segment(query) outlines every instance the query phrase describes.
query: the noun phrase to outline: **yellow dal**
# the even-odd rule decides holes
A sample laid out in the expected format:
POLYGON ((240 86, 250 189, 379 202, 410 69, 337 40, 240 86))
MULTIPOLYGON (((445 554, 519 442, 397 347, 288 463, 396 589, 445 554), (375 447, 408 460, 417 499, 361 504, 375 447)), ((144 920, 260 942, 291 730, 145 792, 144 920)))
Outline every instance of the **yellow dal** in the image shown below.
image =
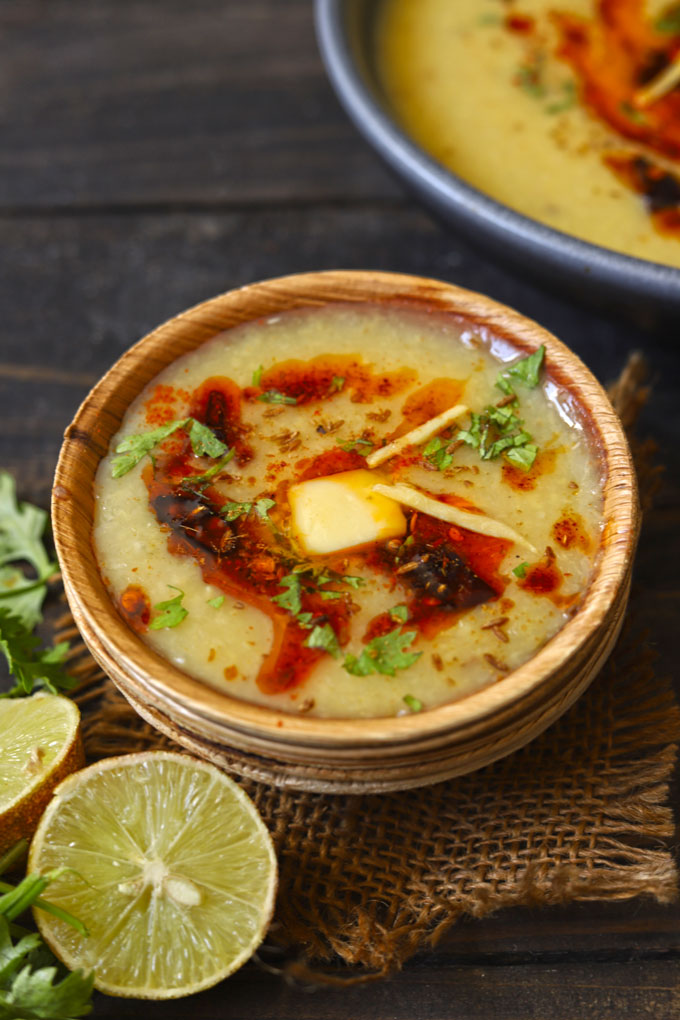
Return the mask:
MULTIPOLYGON (((593 16, 594 0, 524 0, 517 4, 493 0, 387 0, 379 33, 378 54, 382 79, 390 100, 406 131, 431 155, 476 188, 516 210, 561 231, 632 256, 680 267, 680 240, 655 231, 642 198, 623 185, 602 162, 602 152, 636 149, 578 104, 559 114, 546 111, 564 100, 563 83, 576 80, 568 64, 550 55, 545 70, 547 94, 543 99, 529 94, 513 83, 534 38, 511 33, 499 21, 508 13, 534 16, 541 37, 547 41, 549 55, 554 53, 555 32, 547 16, 552 9, 593 16)), ((663 0, 647 4, 652 17, 667 5, 663 0)), ((654 154, 655 161, 678 173, 678 166, 654 154)))
MULTIPOLYGON (((170 554, 166 539, 149 507, 140 464, 120 479, 111 478, 111 454, 101 463, 96 482, 95 546, 101 570, 115 599, 129 585, 142 585, 154 605, 175 595, 169 584, 182 588, 189 615, 177 628, 146 632, 142 638, 180 669, 236 697, 292 712, 301 710, 327 717, 380 717, 407 711, 403 698, 410 694, 428 707, 447 702, 499 679, 499 673, 483 656, 490 653, 512 669, 524 662, 564 624, 569 616, 549 599, 522 590, 510 571, 531 557, 525 549, 512 546, 499 571, 509 579, 505 594, 515 602, 506 629, 508 644, 483 627, 500 615, 497 599, 459 614, 450 628, 428 641, 419 637, 411 649, 425 653, 415 665, 392 676, 354 677, 326 654, 299 689, 276 695, 262 694, 254 680, 271 640, 271 621, 260 611, 227 596, 218 610, 205 605, 221 591, 204 583, 195 560, 170 554), (236 676, 227 682, 223 670, 236 666, 236 676)), ((249 438, 256 458, 244 468, 240 480, 223 487, 230 500, 250 500, 272 492, 264 479, 268 466, 282 457, 271 437, 284 429, 301 430, 302 445, 289 458, 289 477, 297 477, 295 463, 359 436, 367 424, 374 428, 378 445, 402 420, 401 409, 409 393, 437 377, 466 380, 462 401, 477 411, 503 396, 494 384, 503 361, 516 360, 519 353, 505 342, 475 335, 448 317, 340 306, 308 313, 290 313, 223 333, 163 371, 131 406, 111 448, 124 436, 148 430, 143 405, 158 382, 191 390, 207 378, 222 374, 247 387, 257 366, 269 367, 290 357, 306 359, 322 354, 361 354, 365 362, 390 372, 410 365, 419 377, 407 391, 369 405, 354 403, 344 391, 325 402, 285 407, 276 418, 265 417, 270 405, 259 402, 242 404, 243 421, 254 426, 249 438), (392 415, 384 425, 367 420, 366 412, 390 408, 392 415), (322 436, 315 430, 320 422, 345 421, 335 434, 322 436), (311 416, 321 406, 323 416, 311 416)), ((502 459, 484 461, 467 445, 456 450, 455 465, 473 470, 443 473, 413 466, 402 480, 434 493, 456 492, 493 517, 511 526, 541 550, 552 544, 565 579, 559 593, 581 592, 587 585, 599 543, 601 520, 601 486, 597 464, 569 396, 548 380, 534 390, 518 387, 525 426, 542 448, 556 449, 555 471, 540 477, 534 491, 520 493, 501 480, 502 459), (592 540, 592 552, 557 547, 550 529, 565 511, 579 513, 592 540)), ((361 654, 366 626, 375 615, 407 600, 411 592, 363 570, 368 584, 351 595, 362 608, 352 619, 352 640, 343 651, 361 654)), ((389 479, 389 463, 380 471, 389 479)))

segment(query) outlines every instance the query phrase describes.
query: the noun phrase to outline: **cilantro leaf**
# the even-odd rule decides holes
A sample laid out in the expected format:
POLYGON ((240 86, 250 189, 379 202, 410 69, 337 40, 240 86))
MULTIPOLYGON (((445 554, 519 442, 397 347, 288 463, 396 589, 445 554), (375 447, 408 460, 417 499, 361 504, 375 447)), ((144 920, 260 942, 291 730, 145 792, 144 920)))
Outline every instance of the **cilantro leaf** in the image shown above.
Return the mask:
POLYGON ((371 441, 360 437, 355 439, 344 442, 338 441, 337 445, 346 452, 351 452, 356 451, 362 456, 367 456, 371 451, 375 444, 371 441))
POLYGON ((155 605, 153 608, 162 613, 149 624, 149 630, 156 630, 176 627, 187 617, 188 611, 181 604, 185 594, 181 589, 174 585, 168 585, 171 589, 177 590, 179 594, 171 599, 163 601, 155 605))
POLYGON ((402 604, 390 608, 388 611, 390 617, 403 623, 407 621, 409 617, 409 611, 406 605, 402 604))
POLYGON ((0 607, 0 649, 4 654, 9 670, 15 677, 15 685, 11 690, 0 695, 0 697, 14 697, 32 693, 34 687, 44 687, 52 693, 73 689, 78 680, 68 676, 62 663, 69 647, 68 642, 63 642, 52 648, 40 648, 40 641, 19 617, 15 616, 5 607, 0 607))
POLYGON ((279 582, 279 585, 287 590, 273 597, 272 601, 293 615, 297 615, 301 610, 301 585, 299 573, 291 573, 282 577, 279 582))
POLYGON ((534 444, 528 442, 522 446, 517 444, 512 448, 507 450, 505 455, 507 460, 515 466, 527 471, 532 467, 538 452, 538 447, 534 444))
POLYGON ((335 658, 339 657, 341 653, 339 643, 335 632, 329 622, 322 625, 317 624, 313 628, 304 643, 305 647, 323 649, 335 658))
POLYGON ((185 429, 188 433, 194 454, 198 456, 221 457, 227 449, 226 445, 214 435, 211 429, 191 417, 171 422, 145 433, 131 435, 124 438, 116 447, 115 452, 120 455, 112 460, 112 478, 120 478, 134 467, 156 446, 180 429, 185 429))
POLYGON ((453 454, 447 451, 451 444, 452 440, 445 440, 438 436, 431 439, 426 445, 423 450, 424 457, 439 470, 442 471, 449 467, 453 461, 453 454))
POLYGON ((260 388, 262 376, 264 369, 263 365, 259 365, 257 369, 253 372, 252 377, 252 386, 260 388))
POLYGON ((265 497, 252 501, 235 501, 227 502, 220 512, 226 521, 231 522, 242 516, 246 516, 254 510, 260 520, 266 521, 270 520, 268 514, 270 509, 276 505, 274 500, 265 497))
POLYGON ((6 472, 0 470, 0 606, 4 606, 30 630, 40 621, 42 604, 47 591, 45 582, 59 568, 48 555, 42 540, 48 518, 46 511, 34 506, 17 502, 14 479, 6 472), (32 578, 26 576, 16 561, 28 562, 33 568, 37 576, 32 578))
POLYGON ((407 706, 413 713, 417 713, 422 711, 423 705, 421 701, 417 698, 407 693, 402 699, 407 706))
POLYGON ((227 445, 217 438, 209 427, 190 417, 189 422, 188 432, 193 452, 197 456, 204 456, 212 458, 222 457, 227 450, 227 445))
POLYGON ((534 388, 538 385, 540 372, 541 367, 543 363, 545 352, 545 346, 541 345, 534 353, 522 359, 508 368, 506 374, 520 381, 529 388, 534 388))
POLYGON ((81 970, 63 976, 65 971, 44 944, 37 933, 28 933, 12 944, 10 922, 34 902, 78 929, 82 934, 87 935, 86 929, 75 917, 39 898, 47 883, 61 873, 57 870, 44 876, 30 875, 15 887, 1 882, 3 894, 0 898, 0 1020, 12 1020, 19 1017, 29 1020, 69 1020, 91 1013, 91 998, 94 975, 85 976, 81 970))
POLYGON ((221 607, 225 600, 225 595, 219 595, 207 601, 207 605, 212 608, 217 609, 221 607))
POLYGON ((275 389, 269 389, 257 397, 257 400, 273 404, 297 405, 297 398, 286 395, 275 389))
POLYGON ((233 458, 235 451, 231 448, 224 457, 219 460, 216 464, 201 474, 186 476, 181 480, 181 487, 186 488, 203 489, 209 484, 211 480, 219 474, 229 461, 233 458))
POLYGON ((658 32, 664 34, 680 34, 680 4, 675 4, 662 13, 654 23, 654 29, 658 32))
POLYGON ((526 562, 521 563, 512 570, 513 575, 521 579, 525 578, 530 564, 526 562))
POLYGON ((345 382, 345 377, 341 376, 333 375, 329 389, 327 394, 331 395, 334 393, 339 392, 343 389, 345 382))
POLYGON ((409 631, 405 632, 398 628, 385 635, 377 637, 368 643, 358 657, 348 653, 343 663, 343 667, 352 675, 364 676, 379 673, 385 675, 394 676, 397 669, 405 669, 414 664, 421 656, 422 652, 406 652, 416 637, 416 631, 409 631))

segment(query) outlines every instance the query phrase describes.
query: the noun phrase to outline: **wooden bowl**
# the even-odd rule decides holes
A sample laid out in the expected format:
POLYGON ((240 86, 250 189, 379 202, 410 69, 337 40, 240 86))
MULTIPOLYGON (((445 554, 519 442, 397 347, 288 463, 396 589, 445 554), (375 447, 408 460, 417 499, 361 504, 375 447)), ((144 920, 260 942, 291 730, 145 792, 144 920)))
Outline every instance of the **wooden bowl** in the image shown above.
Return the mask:
POLYGON ((385 273, 338 271, 289 276, 232 291, 192 308, 153 331, 125 354, 87 396, 66 433, 56 473, 53 495, 53 527, 66 593, 76 622, 91 653, 143 718, 196 754, 243 775, 275 784, 325 792, 365 793, 426 785, 479 768, 527 743, 560 716, 587 687, 608 656, 618 634, 627 600, 639 522, 635 475, 623 429, 602 388, 576 356, 537 324, 484 296, 429 279, 385 273), (342 302, 380 304, 449 312, 509 340, 528 353, 545 344, 548 375, 568 392, 582 410, 594 450, 601 458, 604 493, 602 543, 590 585, 576 614, 542 649, 501 681, 454 702, 418 714, 377 719, 328 719, 292 715, 235 699, 188 676, 150 649, 121 619, 103 584, 93 552, 93 478, 130 403, 156 374, 173 361, 229 327, 289 309, 315 307, 342 302))

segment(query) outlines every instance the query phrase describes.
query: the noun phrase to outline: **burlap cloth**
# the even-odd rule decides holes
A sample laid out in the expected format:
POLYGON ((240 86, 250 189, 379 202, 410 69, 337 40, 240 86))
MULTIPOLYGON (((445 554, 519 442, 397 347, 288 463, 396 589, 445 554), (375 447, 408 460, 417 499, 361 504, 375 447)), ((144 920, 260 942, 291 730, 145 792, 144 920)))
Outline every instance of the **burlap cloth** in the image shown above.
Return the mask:
MULTIPOLYGON (((603 672, 568 713, 528 747, 478 772, 428 788, 377 796, 339 796, 287 791, 251 781, 239 780, 256 803, 272 833, 281 867, 277 911, 267 944, 281 952, 280 970, 290 976, 328 981, 362 980, 388 974, 418 950, 431 946, 463 913, 479 918, 502 907, 620 899, 648 894, 665 903, 677 895, 677 871, 668 846, 674 830, 667 785, 676 757, 680 715, 669 680, 655 675, 652 655, 636 621, 636 605, 645 597, 641 591, 633 599, 622 637, 603 672)), ((59 637, 71 637, 73 672, 84 679, 76 697, 83 711, 86 752, 90 760, 136 750, 176 746, 139 718, 87 654, 69 616, 58 621, 59 637)), ((633 358, 609 393, 628 430, 646 397, 641 359, 633 358)), ((648 506, 659 480, 649 447, 633 442, 644 508, 648 506)))

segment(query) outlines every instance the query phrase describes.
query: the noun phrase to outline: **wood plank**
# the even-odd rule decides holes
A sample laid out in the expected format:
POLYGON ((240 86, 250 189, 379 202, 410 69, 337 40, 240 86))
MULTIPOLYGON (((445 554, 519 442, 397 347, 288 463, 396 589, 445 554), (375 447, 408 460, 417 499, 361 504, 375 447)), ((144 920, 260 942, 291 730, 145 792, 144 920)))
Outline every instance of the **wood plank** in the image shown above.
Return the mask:
POLYGON ((24 0, 0 5, 0 34, 3 39, 3 87, 0 91, 0 207, 103 207, 113 205, 234 204, 377 198, 401 193, 345 118, 325 77, 314 39, 311 0, 252 0, 248 4, 208 0, 188 5, 182 0, 97 0, 24 0))
MULTIPOLYGON (((257 972, 252 964, 229 979, 228 983, 187 1000, 164 1004, 146 1003, 143 1011, 148 1020, 192 1017, 192 1020, 212 1020, 216 1015, 226 1020, 340 1020, 368 1018, 375 1020, 489 1020, 636 1020, 653 1016, 657 1020, 672 1020, 680 1014, 679 967, 677 960, 633 961, 613 963, 511 966, 454 965, 437 958, 423 958, 418 964, 410 966, 389 981, 340 989, 317 989, 312 995, 290 987, 273 975, 257 972)), ((94 1015, 100 1019, 138 1016, 139 1002, 97 998, 94 1015)))

